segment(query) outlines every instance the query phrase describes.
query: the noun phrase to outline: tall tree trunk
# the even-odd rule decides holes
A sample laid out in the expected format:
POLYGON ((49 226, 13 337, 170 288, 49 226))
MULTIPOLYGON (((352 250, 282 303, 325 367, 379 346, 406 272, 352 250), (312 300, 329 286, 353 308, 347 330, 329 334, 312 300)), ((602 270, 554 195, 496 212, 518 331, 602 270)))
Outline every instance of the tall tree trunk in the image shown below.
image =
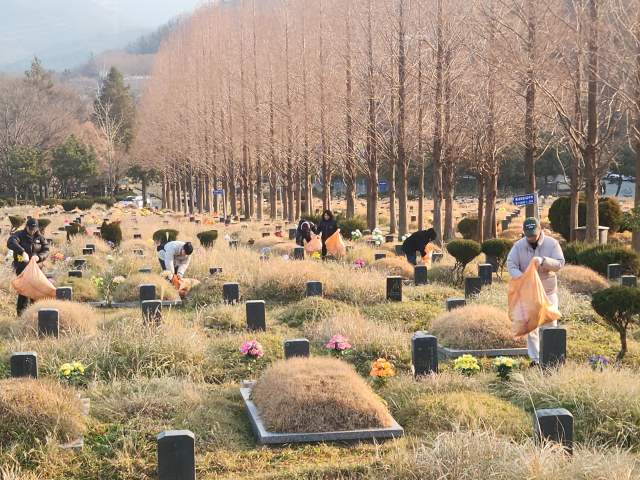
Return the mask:
POLYGON ((351 217, 355 215, 355 205, 356 173, 354 147, 353 134, 352 130, 353 126, 352 111, 352 76, 351 53, 350 14, 348 11, 345 18, 346 28, 346 116, 345 120, 346 140, 345 173, 344 178, 346 189, 346 216, 351 217))
POLYGON ((454 171, 448 163, 443 168, 443 195, 445 208, 444 209, 444 228, 443 237, 444 241, 449 241, 455 239, 454 221, 453 214, 454 190, 455 185, 454 182, 454 171))
MULTIPOLYGON (((637 10, 637 19, 635 37, 636 48, 635 77, 635 130, 634 134, 635 148, 635 170, 636 174, 635 187, 634 208, 640 208, 640 9, 637 10)), ((640 253, 640 231, 633 231, 632 236, 632 246, 637 253, 640 253)))
POLYGON ((205 200, 205 209, 206 213, 210 214, 213 210, 212 209, 212 199, 211 176, 209 171, 207 168, 207 172, 204 176, 204 188, 206 193, 205 200))
POLYGON ((398 144, 397 151, 398 183, 398 201, 399 211, 398 234, 402 236, 408 233, 407 216, 407 167, 408 161, 405 149, 406 96, 406 67, 405 44, 404 7, 404 0, 399 0, 398 5, 398 135, 397 140, 398 144))
POLYGON ((301 218, 301 195, 302 197, 301 188, 301 176, 299 158, 296 162, 295 177, 295 203, 296 207, 295 212, 295 219, 301 218))
POLYGON ((419 54, 417 78, 418 104, 418 156, 419 160, 418 167, 418 221, 417 230, 420 231, 424 229, 424 198, 425 194, 424 187, 424 177, 425 171, 424 164, 425 160, 424 155, 424 110, 422 78, 422 38, 419 41, 419 54))
MULTIPOLYGON (((526 47, 528 56, 529 66, 525 83, 525 135, 524 158, 525 180, 525 194, 534 194, 536 189, 535 178, 536 140, 537 132, 535 120, 535 109, 536 87, 534 72, 534 67, 536 59, 535 52, 535 42, 536 30, 534 0, 527 0, 528 16, 527 28, 528 32, 526 47)), ((525 211, 527 217, 533 217, 535 213, 534 204, 526 205, 525 211)))
POLYGON ((179 175, 176 179, 176 183, 177 199, 178 203, 177 204, 177 210, 175 211, 183 212, 183 207, 182 207, 184 199, 183 196, 181 183, 179 175))
POLYGON ((478 199, 477 230, 476 238, 478 243, 482 243, 484 239, 483 236, 483 227, 484 223, 483 214, 484 205, 485 187, 485 180, 482 175, 478 175, 476 178, 478 182, 478 199))
POLYGON ((590 27, 590 34, 587 42, 588 54, 588 86, 587 113, 588 119, 585 152, 585 186, 586 208, 586 243, 594 243, 598 241, 598 187, 599 181, 597 167, 597 153, 596 149, 598 132, 598 109, 597 105, 598 85, 598 56, 599 52, 598 39, 598 25, 599 9, 598 0, 588 0, 590 27))
POLYGON ((367 0, 367 94, 368 98, 367 119, 366 150, 368 175, 367 182, 367 228, 371 231, 377 227, 378 211, 378 191, 379 187, 378 166, 378 151, 376 123, 377 112, 376 107, 374 70, 373 55, 373 40, 372 25, 373 11, 372 0, 367 0))
POLYGON ((388 186, 389 192, 389 199, 390 221, 390 234, 394 234, 397 233, 397 222, 396 205, 395 168, 395 164, 394 160, 393 155, 390 155, 388 160, 389 174, 388 186))
POLYGON ((258 155, 256 158, 256 194, 257 198, 256 209, 256 217, 258 221, 263 220, 263 200, 264 194, 263 187, 263 183, 262 156, 258 155))
MULTIPOLYGON (((218 213, 219 211, 219 207, 218 203, 219 197, 218 195, 213 195, 212 193, 213 212, 218 213)), ((212 190, 218 190, 219 188, 218 177, 217 173, 214 172, 212 176, 212 190)))
POLYGON ((189 200, 189 212, 192 216, 195 212, 194 191, 193 177, 193 173, 190 168, 190 170, 187 176, 187 184, 189 200))
POLYGON ((444 49, 442 0, 437 0, 437 27, 436 66, 436 70, 434 126, 434 133, 432 153, 433 159, 433 199, 434 203, 433 226, 437 236, 434 243, 441 246, 443 237, 442 208, 442 200, 443 196, 442 185, 442 164, 443 136, 442 120, 443 108, 443 81, 444 49))
POLYGON ((487 181, 485 211, 483 239, 485 240, 495 238, 496 234, 496 216, 495 212, 496 208, 497 190, 497 184, 498 176, 497 172, 494 171, 489 174, 487 181))

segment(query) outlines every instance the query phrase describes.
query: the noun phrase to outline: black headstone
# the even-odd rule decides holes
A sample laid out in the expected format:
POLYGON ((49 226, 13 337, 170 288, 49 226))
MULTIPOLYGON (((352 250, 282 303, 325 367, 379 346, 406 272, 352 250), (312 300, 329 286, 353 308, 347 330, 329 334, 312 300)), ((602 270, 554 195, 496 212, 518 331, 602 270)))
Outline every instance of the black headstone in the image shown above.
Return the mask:
POLYGON ((294 228, 290 228, 289 231, 289 240, 294 240, 296 236, 296 231, 298 230, 294 228))
POLYGON ((495 257, 488 255, 485 254, 485 263, 491 265, 493 273, 497 272, 498 268, 498 265, 497 260, 495 257))
POLYGON ((621 286, 637 287, 637 277, 633 276, 621 276, 620 278, 620 282, 621 286))
POLYGON ((222 273, 222 267, 210 267, 209 269, 209 273, 210 275, 214 275, 220 273, 222 273))
POLYGON ((509 220, 504 219, 502 220, 501 221, 501 225, 502 231, 506 231, 508 229, 509 225, 509 220))
POLYGON ((375 253, 374 256, 374 260, 380 260, 386 258, 386 253, 375 253))
POLYGON ((387 290, 386 297, 388 301, 402 301, 402 276, 387 276, 387 290))
POLYGON ((390 243, 394 242, 394 236, 392 235, 386 235, 385 237, 385 241, 386 243, 390 243))
POLYGON ((251 331, 266 331, 265 302, 262 300, 254 300, 245 302, 246 310, 246 315, 247 329, 251 331))
POLYGON ((40 337, 51 335, 55 336, 57 338, 59 334, 59 313, 57 309, 49 308, 41 308, 38 312, 38 329, 40 337))
POLYGON ((142 237, 142 235, 138 233, 135 233, 133 236, 134 239, 141 239, 142 237))
POLYGON ((293 252, 293 256, 294 260, 303 260, 304 258, 305 251, 304 247, 295 247, 293 252))
POLYGON ((272 234, 269 232, 262 232, 262 237, 268 237, 272 234))
POLYGON ((410 216, 410 221, 412 222, 416 222, 417 220, 417 216, 413 215, 410 216))
POLYGON ((91 243, 87 243, 89 244, 86 244, 86 248, 91 249, 95 252, 96 246, 95 248, 95 244, 91 243))
POLYGON ((141 268, 137 271, 140 273, 151 273, 151 269, 149 268, 141 268))
POLYGON ((154 323, 158 324, 162 323, 162 300, 146 300, 141 302, 142 313, 143 319, 143 323, 154 323))
POLYGON ((68 276, 71 277, 82 278, 82 271, 80 270, 69 270, 68 272, 68 276))
POLYGON ((363 233, 363 235, 370 235, 371 233, 371 231, 369 230, 365 230, 361 233, 363 233))
POLYGON ((93 249, 87 248, 83 248, 83 250, 82 254, 85 255, 89 255, 93 254, 93 249))
POLYGON ((404 256, 405 254, 402 249, 402 245, 395 245, 395 252, 397 256, 404 256))
POLYGON ((229 241, 229 247, 231 248, 235 248, 237 249, 239 242, 236 240, 231 240, 233 241, 229 241))
POLYGON ((239 301, 239 284, 235 282, 228 282, 223 284, 223 299, 225 303, 233 304, 239 301))
POLYGON ((72 299, 72 287, 57 287, 56 290, 56 299, 61 300, 67 300, 71 301, 72 299))
POLYGON ((74 268, 79 269, 86 268, 87 264, 87 263, 86 259, 75 259, 74 262, 74 268))
POLYGON ((16 352, 11 354, 10 359, 10 363, 11 377, 15 378, 22 377, 27 377, 38 378, 37 353, 32 351, 27 352, 16 352))
POLYGON ((100 235, 102 234, 98 231, 94 232, 93 231, 93 236, 98 237, 102 236, 100 235))
POLYGON ((443 253, 435 252, 433 252, 432 255, 432 264, 439 263, 443 258, 443 253))
POLYGON ((561 408, 555 409, 541 409, 535 411, 534 426, 534 431, 539 442, 551 441, 563 445, 569 454, 573 454, 573 416, 567 409, 561 408))
POLYGON ((293 339, 285 340, 284 345, 284 355, 285 359, 293 357, 309 357, 310 353, 309 341, 305 338, 300 338, 298 339, 293 339))
POLYGON ((414 285, 428 284, 428 270, 426 265, 415 265, 414 268, 414 285))
POLYGON ((559 327, 552 327, 548 328, 542 328, 539 330, 540 342, 540 356, 539 360, 542 367, 551 367, 564 364, 566 359, 566 329, 559 327))
POLYGON ((432 373, 438 373, 438 352, 437 339, 432 335, 425 335, 423 332, 419 331, 414 334, 411 340, 412 369, 414 378, 421 375, 426 375, 432 373))
POLYGON ((492 278, 493 270, 491 264, 478 264, 478 276, 480 277, 482 286, 488 285, 492 285, 492 278))
POLYGON ((462 307, 466 306, 466 299, 462 298, 449 298, 451 299, 446 299, 445 305, 446 311, 450 311, 454 309, 455 308, 462 307))
POLYGON ((169 430, 161 433, 157 436, 158 446, 158 480, 196 480, 195 465, 195 437, 193 433, 188 430, 169 430))
POLYGON ((621 265, 619 264, 609 264, 607 268, 607 278, 610 280, 618 280, 621 276, 621 265))
POLYGON ((322 282, 320 281, 307 281, 306 284, 306 295, 307 297, 316 296, 322 296, 323 294, 323 289, 322 282))
POLYGON ((140 301, 152 300, 156 300, 156 284, 141 284, 139 288, 140 294, 140 301))
POLYGON ((58 227, 58 231, 66 231, 66 227, 64 226, 60 226, 62 227, 58 227))
POLYGON ((195 222, 195 217, 190 217, 189 220, 191 222, 195 222))
POLYGON ((469 298, 472 294, 473 295, 480 293, 482 285, 482 281, 480 277, 476 276, 465 277, 465 298, 469 298))
POLYGON ((144 255, 144 249, 133 249, 133 252, 135 255, 142 256, 144 255))

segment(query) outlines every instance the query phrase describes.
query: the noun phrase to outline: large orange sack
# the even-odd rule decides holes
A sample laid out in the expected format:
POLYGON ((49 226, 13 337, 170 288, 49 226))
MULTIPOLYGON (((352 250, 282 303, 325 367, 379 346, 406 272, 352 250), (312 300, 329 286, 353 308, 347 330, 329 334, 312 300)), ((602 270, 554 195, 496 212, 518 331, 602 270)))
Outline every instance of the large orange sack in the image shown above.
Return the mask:
POLYGON ((325 241, 326 248, 328 253, 330 253, 333 257, 338 258, 344 257, 346 254, 346 246, 344 243, 340 234, 340 229, 339 229, 325 241))
POLYGON ((181 297, 185 295, 191 288, 202 283, 196 279, 181 279, 176 275, 174 273, 173 280, 174 288, 176 289, 181 297))
POLYGON ((523 274, 518 279, 509 279, 508 290, 509 317, 512 322, 512 328, 515 338, 521 337, 546 324, 551 323, 562 316, 555 306, 548 298, 545 292, 533 259, 523 274))
POLYGON ((322 243, 319 237, 317 235, 313 237, 311 241, 306 243, 304 247, 306 252, 310 254, 314 253, 322 248, 322 243))
POLYGON ((39 300, 45 298, 56 298, 56 289, 46 277, 37 265, 35 259, 31 258, 26 268, 14 279, 10 282, 13 288, 21 295, 34 300, 39 300))

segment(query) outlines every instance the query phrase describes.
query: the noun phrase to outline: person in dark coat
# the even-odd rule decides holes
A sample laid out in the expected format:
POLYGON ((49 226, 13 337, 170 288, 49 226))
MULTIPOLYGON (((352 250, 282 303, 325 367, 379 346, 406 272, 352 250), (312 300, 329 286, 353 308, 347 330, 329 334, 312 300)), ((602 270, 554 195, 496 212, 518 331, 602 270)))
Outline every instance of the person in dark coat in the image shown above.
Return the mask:
POLYGON ((430 229, 416 232, 411 235, 403 242, 402 249, 406 256, 408 262, 416 266, 416 252, 420 252, 422 258, 426 255, 426 247, 428 244, 436 239, 437 235, 434 229, 430 227, 430 229))
POLYGON ((323 213, 322 218, 318 226, 318 233, 322 235, 322 255, 323 261, 326 257, 327 253, 326 244, 326 240, 334 234, 338 229, 338 225, 336 220, 335 220, 331 211, 327 209, 323 213))
MULTIPOLYGON (((13 267, 17 275, 21 274, 28 265, 30 258, 34 258, 41 269, 49 254, 49 247, 45 238, 38 230, 38 222, 36 218, 32 218, 27 220, 25 228, 14 233, 8 240, 7 247, 13 251, 13 267), (21 255, 21 261, 17 258, 21 255)), ((30 300, 30 299, 19 294, 17 302, 17 311, 18 317, 25 310, 30 300)))
POLYGON ((296 232, 296 245, 303 246, 304 241, 309 242, 311 241, 311 233, 318 234, 317 226, 312 222, 303 218, 299 222, 296 232))

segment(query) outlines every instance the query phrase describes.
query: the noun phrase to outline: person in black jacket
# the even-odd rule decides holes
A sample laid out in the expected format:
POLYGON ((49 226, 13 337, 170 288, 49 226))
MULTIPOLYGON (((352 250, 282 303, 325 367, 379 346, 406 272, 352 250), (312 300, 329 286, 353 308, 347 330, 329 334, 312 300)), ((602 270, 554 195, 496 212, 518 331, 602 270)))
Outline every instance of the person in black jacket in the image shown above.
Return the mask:
POLYGON ((311 241, 311 232, 317 234, 317 226, 312 222, 301 217, 296 232, 296 245, 303 246, 304 241, 309 242, 311 241))
POLYGON ((434 229, 430 227, 430 229, 416 232, 411 235, 403 242, 402 249, 406 256, 408 262, 416 266, 416 252, 420 252, 422 258, 426 255, 426 246, 432 241, 436 239, 437 235, 434 229))
MULTIPOLYGON (((7 243, 7 247, 13 251, 13 266, 17 275, 23 272, 29 262, 30 258, 34 258, 41 269, 49 254, 49 247, 45 238, 38 230, 38 221, 34 218, 29 218, 26 223, 25 229, 18 231, 11 235, 7 243), (18 259, 21 255, 21 261, 18 259)), ((30 299, 19 294, 17 302, 17 311, 18 317, 26 308, 30 299)))
POLYGON ((333 213, 328 209, 323 212, 322 218, 318 226, 318 233, 322 235, 322 260, 326 259, 327 251, 325 241, 330 237, 338 230, 338 226, 337 222, 333 217, 333 213))

